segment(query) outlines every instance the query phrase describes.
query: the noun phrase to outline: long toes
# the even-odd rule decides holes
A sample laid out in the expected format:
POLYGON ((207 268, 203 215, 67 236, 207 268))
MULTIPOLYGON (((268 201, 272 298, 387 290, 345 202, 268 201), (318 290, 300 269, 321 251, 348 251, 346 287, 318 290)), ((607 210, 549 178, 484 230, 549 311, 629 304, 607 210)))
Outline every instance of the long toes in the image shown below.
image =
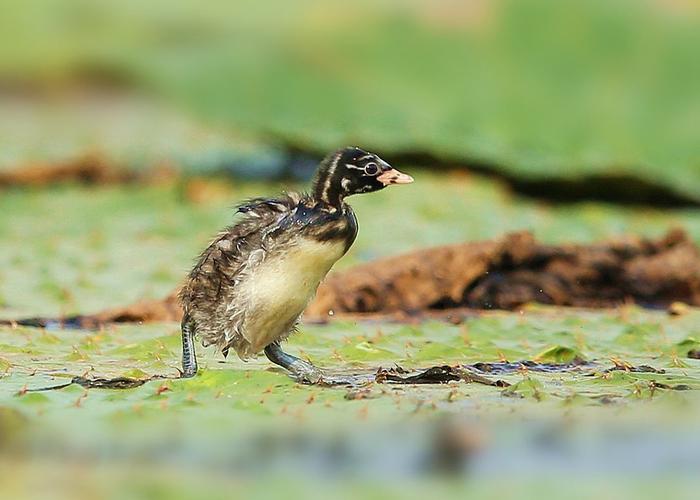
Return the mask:
POLYGON ((323 379, 323 374, 321 370, 315 369, 305 370, 296 374, 296 380, 300 383, 314 385, 321 383, 323 379))

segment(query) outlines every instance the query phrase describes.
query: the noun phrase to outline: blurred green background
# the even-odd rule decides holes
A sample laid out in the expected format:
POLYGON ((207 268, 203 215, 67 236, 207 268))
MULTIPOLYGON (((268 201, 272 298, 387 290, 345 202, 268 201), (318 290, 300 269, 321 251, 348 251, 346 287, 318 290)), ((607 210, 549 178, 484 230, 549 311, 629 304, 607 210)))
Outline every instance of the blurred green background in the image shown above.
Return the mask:
MULTIPOLYGON (((700 201, 700 142, 698 135, 700 71, 700 11, 696 2, 676 0, 506 1, 358 1, 349 6, 343 2, 165 1, 138 2, 48 1, 7 1, 0 23, 4 41, 0 50, 1 81, 27 92, 92 84, 146 92, 164 100, 170 106, 215 127, 263 144, 274 142, 293 145, 319 153, 353 142, 385 153, 420 152, 469 164, 482 164, 513 176, 580 178, 596 175, 622 175, 639 178, 700 201)), ((187 146, 164 117, 164 133, 172 133, 171 143, 153 132, 161 128, 153 122, 150 134, 162 153, 181 153, 187 146)))
MULTIPOLYGON (((416 177, 415 185, 353 200, 361 228, 356 244, 338 268, 430 245, 500 237, 504 232, 526 229, 546 243, 587 242, 630 234, 657 236, 680 225, 700 244, 700 2, 690 0, 486 1, 192 1, 4 0, 0 22, 0 318, 89 312, 167 294, 180 282, 196 254, 232 216, 232 206, 246 197, 303 187, 321 154, 350 143, 373 150, 416 177), (53 169, 78 164, 109 169, 103 183, 35 181, 53 169)), ((504 487, 503 494, 557 498, 563 495, 655 497, 661 491, 692 499, 698 463, 697 428, 691 417, 698 407, 700 362, 685 355, 699 344, 698 311, 673 319, 659 311, 565 311, 531 307, 517 313, 495 313, 454 325, 335 324, 304 327, 289 343, 326 367, 345 363, 361 367, 530 359, 564 352, 610 367, 612 359, 664 369, 666 373, 510 374, 513 391, 477 386, 372 390, 363 396, 298 386, 263 362, 221 364, 213 352, 205 352, 202 375, 185 383, 151 384, 129 391, 87 391, 74 387, 50 393, 23 393, 23 388, 60 383, 72 375, 142 375, 175 371, 179 345, 178 324, 132 325, 101 332, 0 328, 0 466, 2 495, 65 498, 184 497, 193 492, 266 495, 239 479, 281 470, 287 478, 270 486, 292 496, 321 496, 317 478, 349 473, 357 481, 343 488, 345 496, 457 494, 464 485, 474 494, 504 487), (443 462, 441 423, 466 418, 448 439, 469 438, 457 454, 466 461, 454 485, 406 487, 406 478, 421 477, 443 462), (691 390, 656 389, 652 381, 691 390), (47 484, 31 482, 38 476, 52 478, 47 484), (572 492, 574 478, 587 483, 572 492), (500 470, 513 481, 506 488, 500 470)))

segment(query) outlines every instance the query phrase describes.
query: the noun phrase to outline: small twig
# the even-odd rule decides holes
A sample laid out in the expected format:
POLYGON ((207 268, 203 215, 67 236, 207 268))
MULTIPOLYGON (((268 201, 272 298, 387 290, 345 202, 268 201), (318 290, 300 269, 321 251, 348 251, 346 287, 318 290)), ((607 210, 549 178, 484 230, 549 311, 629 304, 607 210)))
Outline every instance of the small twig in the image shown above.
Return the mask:
POLYGON ((75 384, 87 389, 97 388, 98 389, 130 389, 138 387, 153 380, 174 379, 179 379, 180 377, 174 377, 162 375, 153 375, 153 376, 141 379, 126 377, 105 378, 99 377, 95 378, 91 378, 83 376, 75 376, 67 383, 37 388, 23 390, 22 394, 28 392, 38 392, 54 390, 59 390, 75 384))

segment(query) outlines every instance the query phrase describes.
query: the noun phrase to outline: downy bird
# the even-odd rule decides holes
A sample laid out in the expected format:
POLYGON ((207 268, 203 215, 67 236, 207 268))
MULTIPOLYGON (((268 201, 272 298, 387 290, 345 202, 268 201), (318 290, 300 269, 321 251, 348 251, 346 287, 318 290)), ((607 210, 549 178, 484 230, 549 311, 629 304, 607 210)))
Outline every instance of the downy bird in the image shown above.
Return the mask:
POLYGON ((184 312, 182 323, 182 377, 193 377, 197 371, 194 337, 198 337, 204 346, 215 345, 226 356, 232 348, 243 361, 263 351, 270 361, 285 368, 299 381, 309 383, 321 382, 323 372, 310 363, 284 352, 280 345, 295 329, 302 313, 331 267, 346 253, 356 238, 358 226, 353 209, 344 201, 348 196, 380 190, 390 185, 411 183, 414 178, 395 169, 376 155, 356 147, 346 147, 330 154, 321 161, 308 194, 289 193, 276 198, 255 198, 239 206, 236 212, 241 215, 238 221, 218 234, 211 244, 203 251, 181 290, 180 297, 184 312))

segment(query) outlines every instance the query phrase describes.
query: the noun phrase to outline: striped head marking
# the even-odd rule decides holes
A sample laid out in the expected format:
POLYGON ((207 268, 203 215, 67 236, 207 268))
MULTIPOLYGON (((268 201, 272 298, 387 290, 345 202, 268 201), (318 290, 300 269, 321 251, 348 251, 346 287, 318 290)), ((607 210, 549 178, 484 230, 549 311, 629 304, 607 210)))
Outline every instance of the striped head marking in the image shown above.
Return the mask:
POLYGON ((314 179, 314 194, 318 199, 334 206, 339 206, 344 198, 353 194, 366 193, 380 190, 392 184, 404 184, 412 182, 414 178, 395 169, 375 154, 368 152, 356 147, 346 147, 327 156, 321 163, 314 179))

